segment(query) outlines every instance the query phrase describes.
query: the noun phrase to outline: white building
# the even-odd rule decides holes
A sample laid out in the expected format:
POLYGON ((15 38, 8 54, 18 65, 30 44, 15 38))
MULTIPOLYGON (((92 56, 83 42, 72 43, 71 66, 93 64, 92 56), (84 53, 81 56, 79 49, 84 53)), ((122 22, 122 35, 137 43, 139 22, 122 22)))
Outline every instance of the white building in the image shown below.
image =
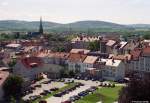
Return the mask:
POLYGON ((60 71, 61 68, 62 70, 62 67, 58 65, 54 64, 48 64, 44 63, 44 62, 41 58, 37 57, 28 57, 24 58, 20 60, 19 59, 13 69, 13 72, 14 74, 22 76, 24 78, 28 78, 30 80, 36 79, 41 73, 45 73, 49 76, 47 77, 54 78, 59 77, 60 71))
POLYGON ((122 61, 121 60, 107 59, 101 59, 101 61, 106 63, 105 66, 105 67, 102 71, 102 76, 104 79, 111 80, 116 80, 123 79, 125 75, 125 67, 122 61))
POLYGON ((83 71, 85 71, 85 70, 90 68, 94 68, 94 65, 98 59, 98 57, 94 56, 87 56, 83 62, 83 71))
POLYGON ((87 56, 87 55, 76 53, 71 53, 68 58, 67 62, 68 66, 68 69, 73 70, 75 71, 76 69, 80 71, 81 72, 85 72, 84 66, 83 62, 87 56))
POLYGON ((144 75, 146 73, 150 73, 150 47, 146 47, 142 49, 136 49, 131 52, 132 54, 132 62, 131 60, 132 64, 132 68, 133 66, 132 70, 141 75, 144 75))

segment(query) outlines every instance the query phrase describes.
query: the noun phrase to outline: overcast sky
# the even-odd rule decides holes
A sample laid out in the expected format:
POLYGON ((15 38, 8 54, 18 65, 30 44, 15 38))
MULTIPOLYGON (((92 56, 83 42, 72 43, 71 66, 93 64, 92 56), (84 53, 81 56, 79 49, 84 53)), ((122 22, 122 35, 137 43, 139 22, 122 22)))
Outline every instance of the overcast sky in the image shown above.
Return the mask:
POLYGON ((140 23, 150 24, 150 0, 0 0, 0 20, 12 19, 27 20, 39 20, 39 17, 42 16, 44 20, 49 21, 64 23, 72 22, 82 20, 96 20, 109 21, 117 23, 125 24, 140 23))

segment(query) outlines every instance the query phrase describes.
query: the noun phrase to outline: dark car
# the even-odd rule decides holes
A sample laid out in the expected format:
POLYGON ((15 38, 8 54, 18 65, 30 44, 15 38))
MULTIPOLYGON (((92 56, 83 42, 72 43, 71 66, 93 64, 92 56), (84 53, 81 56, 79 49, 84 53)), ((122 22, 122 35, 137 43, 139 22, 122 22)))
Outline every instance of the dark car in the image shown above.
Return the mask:
POLYGON ((42 101, 39 101, 39 103, 46 103, 48 102, 44 100, 40 100, 42 101))
POLYGON ((45 93, 50 94, 52 92, 49 90, 44 90, 45 93))
POLYGON ((52 88, 49 90, 54 91, 56 91, 60 89, 58 88, 52 88))
POLYGON ((55 97, 61 97, 62 95, 62 93, 58 93, 53 95, 55 97))

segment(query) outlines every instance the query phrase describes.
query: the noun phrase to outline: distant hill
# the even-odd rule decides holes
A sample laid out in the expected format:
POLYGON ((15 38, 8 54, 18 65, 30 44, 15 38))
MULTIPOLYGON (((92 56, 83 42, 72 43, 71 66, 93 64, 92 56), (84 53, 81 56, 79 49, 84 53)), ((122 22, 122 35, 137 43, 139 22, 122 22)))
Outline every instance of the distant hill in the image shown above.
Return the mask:
POLYGON ((61 26, 68 27, 69 26, 73 28, 123 28, 126 26, 118 24, 109 22, 99 21, 92 21, 88 20, 90 21, 80 21, 76 22, 63 25, 61 26))
POLYGON ((150 24, 130 24, 132 25, 127 25, 134 28, 150 28, 150 24))
MULTIPOLYGON (((26 21, 12 20, 2 20, 4 21, 0 21, 0 30, 12 30, 16 31, 14 30, 23 31, 21 30, 29 31, 33 31, 38 30, 39 26, 39 21, 32 21, 30 22, 26 21)), ((47 29, 45 30, 52 28, 50 27, 54 27, 62 24, 51 22, 43 22, 44 29, 47 29)))
MULTIPOLYGON (((74 31, 87 31, 89 29, 94 31, 97 30, 105 30, 103 31, 112 30, 129 29, 133 29, 133 28, 138 26, 136 25, 123 25, 115 23, 107 22, 103 21, 99 21, 89 20, 87 21, 79 21, 71 23, 65 24, 58 23, 45 21, 43 22, 43 26, 45 31, 68 31, 70 29, 74 31)), ((39 27, 39 21, 28 21, 12 20, 1 20, 0 23, 0 31, 37 31, 39 27)), ((150 25, 149 26, 150 28, 150 25)))

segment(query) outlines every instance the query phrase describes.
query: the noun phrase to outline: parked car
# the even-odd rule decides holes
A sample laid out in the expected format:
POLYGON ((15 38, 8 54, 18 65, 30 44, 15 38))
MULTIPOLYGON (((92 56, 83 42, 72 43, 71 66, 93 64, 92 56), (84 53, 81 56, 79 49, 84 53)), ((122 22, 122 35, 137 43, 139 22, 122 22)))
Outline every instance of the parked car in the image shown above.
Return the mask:
POLYGON ((71 103, 71 101, 69 100, 65 101, 60 103, 71 103))
POLYGON ((39 101, 39 103, 47 103, 47 101, 46 100, 43 100, 39 101))
POLYGON ((51 88, 50 91, 55 91, 59 90, 59 88, 51 88))

